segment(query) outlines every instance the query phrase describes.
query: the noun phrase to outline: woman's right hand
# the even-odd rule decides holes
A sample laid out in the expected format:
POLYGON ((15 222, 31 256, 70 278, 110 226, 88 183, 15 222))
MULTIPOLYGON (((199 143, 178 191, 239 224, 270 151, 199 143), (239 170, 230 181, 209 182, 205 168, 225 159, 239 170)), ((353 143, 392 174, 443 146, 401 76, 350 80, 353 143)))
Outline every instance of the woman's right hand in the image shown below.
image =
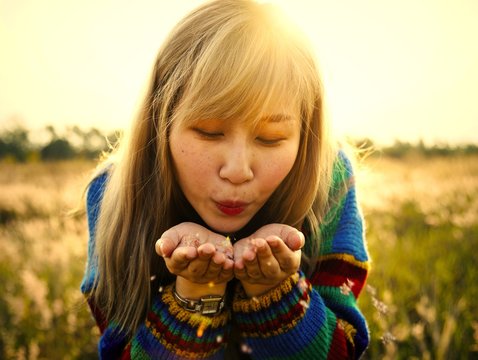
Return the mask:
POLYGON ((213 232, 198 224, 185 222, 168 229, 155 244, 155 251, 164 258, 168 270, 173 274, 177 275, 176 289, 183 297, 195 297, 225 291, 225 287, 228 281, 232 279, 234 275, 233 269, 234 263, 233 258, 233 247, 228 238, 213 232), (204 284, 209 284, 205 288, 204 284))

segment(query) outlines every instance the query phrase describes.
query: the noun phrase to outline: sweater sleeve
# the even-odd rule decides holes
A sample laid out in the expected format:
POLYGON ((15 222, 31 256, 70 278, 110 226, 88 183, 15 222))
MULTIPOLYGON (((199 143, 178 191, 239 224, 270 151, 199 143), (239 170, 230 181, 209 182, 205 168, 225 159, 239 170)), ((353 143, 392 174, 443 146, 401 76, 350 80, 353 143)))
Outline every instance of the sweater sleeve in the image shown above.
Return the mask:
POLYGON ((218 315, 211 317, 189 312, 179 306, 173 296, 172 285, 168 285, 154 299, 146 320, 138 329, 127 346, 123 355, 124 359, 198 359, 215 360, 224 359, 224 348, 228 335, 230 313, 224 310, 218 315))
POLYGON ((108 174, 104 173, 94 179, 87 188, 86 205, 89 235, 87 265, 81 285, 81 291, 85 296, 93 316, 100 330, 101 334, 98 344, 98 353, 100 359, 158 358, 163 359, 194 359, 199 358, 208 360, 217 359, 223 359, 224 347, 227 337, 229 312, 225 311, 214 317, 192 314, 179 307, 173 297, 171 286, 164 286, 153 296, 152 303, 144 323, 129 337, 120 332, 115 324, 107 321, 90 295, 94 288, 98 265, 95 255, 95 239, 96 225, 107 180, 108 174))
POLYGON ((330 211, 320 229, 321 249, 317 267, 310 277, 306 278, 302 272, 293 275, 278 287, 259 297, 245 300, 236 297, 234 304, 234 311, 248 351, 253 359, 333 359, 356 358, 360 357, 368 345, 369 339, 368 329, 364 318, 357 306, 357 299, 364 285, 368 272, 369 262, 365 244, 362 218, 357 204, 351 164, 341 152, 334 170, 334 183, 337 188, 339 183, 345 184, 345 190, 341 192, 337 202, 330 211))
POLYGON ((105 186, 107 179, 107 173, 103 173, 94 179, 88 186, 86 198, 86 208, 88 228, 88 239, 87 262, 83 279, 80 288, 82 292, 85 296, 93 316, 102 333, 104 332, 106 325, 105 321, 101 313, 92 300, 90 296, 93 289, 97 270, 97 260, 95 254, 95 237, 96 225, 99 214, 101 201, 103 197, 105 186))

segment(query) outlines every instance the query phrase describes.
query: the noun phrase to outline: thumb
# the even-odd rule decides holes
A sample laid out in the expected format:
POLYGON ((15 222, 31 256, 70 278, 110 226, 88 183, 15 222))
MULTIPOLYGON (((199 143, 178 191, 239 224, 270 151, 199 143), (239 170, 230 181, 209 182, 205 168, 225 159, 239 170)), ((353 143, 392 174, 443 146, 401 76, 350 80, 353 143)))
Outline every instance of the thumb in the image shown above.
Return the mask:
POLYGON ((285 244, 293 251, 299 250, 304 246, 305 242, 305 237, 303 233, 295 228, 287 226, 285 226, 282 230, 281 235, 283 236, 281 236, 285 244))
POLYGON ((155 250, 157 254, 163 257, 169 257, 175 249, 176 249, 180 242, 180 237, 177 231, 173 230, 174 229, 169 229, 162 234, 160 238, 156 241, 155 246, 155 250))

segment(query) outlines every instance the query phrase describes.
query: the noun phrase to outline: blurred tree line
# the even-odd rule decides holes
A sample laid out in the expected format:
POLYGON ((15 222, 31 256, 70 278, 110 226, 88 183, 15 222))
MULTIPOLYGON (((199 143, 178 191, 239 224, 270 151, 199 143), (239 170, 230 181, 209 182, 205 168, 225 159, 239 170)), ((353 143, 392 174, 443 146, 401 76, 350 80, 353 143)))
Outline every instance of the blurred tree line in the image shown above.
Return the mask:
POLYGON ((104 151, 115 145, 119 137, 119 133, 105 134, 96 128, 82 129, 77 126, 68 127, 64 132, 60 132, 52 126, 48 126, 38 132, 42 134, 33 134, 42 138, 36 141, 32 141, 32 132, 21 125, 16 125, 13 127, 0 131, 0 161, 25 162, 66 160, 76 158, 92 159, 96 158, 104 151))
POLYGON ((422 139, 415 143, 397 140, 391 145, 379 147, 370 139, 366 138, 364 139, 352 139, 348 141, 356 148, 363 151, 366 156, 376 156, 380 155, 399 159, 412 156, 431 157, 442 156, 442 157, 462 155, 471 155, 478 154, 478 144, 469 144, 451 145, 443 143, 442 144, 438 143, 431 145, 426 145, 422 139))
MULTIPOLYGON (((20 125, 16 125, 7 129, 0 130, 0 161, 24 162, 66 160, 76 158, 95 159, 103 152, 115 145, 121 135, 118 131, 106 134, 95 128, 83 129, 77 126, 68 127, 61 133, 52 126, 46 126, 42 131, 43 139, 35 141, 31 139, 32 131, 20 125)), ((465 144, 452 146, 448 144, 436 144, 428 146, 421 140, 417 143, 406 142, 397 140, 390 146, 379 147, 370 139, 353 139, 348 141, 368 155, 381 155, 396 158, 402 158, 410 156, 423 156, 428 157, 478 154, 478 144, 465 144)))

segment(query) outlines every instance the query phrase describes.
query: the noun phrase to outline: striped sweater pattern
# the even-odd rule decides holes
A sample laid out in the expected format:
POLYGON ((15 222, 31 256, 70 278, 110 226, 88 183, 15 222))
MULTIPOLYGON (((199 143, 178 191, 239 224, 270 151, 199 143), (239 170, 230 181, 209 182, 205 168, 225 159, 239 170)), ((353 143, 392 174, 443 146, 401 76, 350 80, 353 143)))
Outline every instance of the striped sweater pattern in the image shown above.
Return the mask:
MULTIPOLYGON (((240 341, 235 359, 334 359, 359 358, 369 344, 369 335, 366 322, 357 305, 357 299, 365 283, 369 268, 369 260, 364 238, 363 220, 357 203, 352 166, 342 151, 334 168, 332 191, 345 180, 346 190, 341 192, 328 214, 324 225, 320 229, 320 234, 309 235, 303 250, 307 255, 308 245, 320 236, 321 249, 317 265, 311 276, 307 277, 300 271, 282 282, 279 286, 265 294, 251 299, 244 296, 242 288, 237 284, 233 295, 232 304, 217 316, 211 317, 191 313, 178 306, 172 294, 172 284, 161 287, 154 297, 146 319, 131 337, 127 338, 118 331, 114 324, 106 323, 93 302, 87 297, 93 315, 101 331, 98 348, 100 359, 168 359, 172 360, 191 359, 232 359, 231 350, 227 351, 228 343, 234 328, 239 333, 240 341)), ((99 208, 108 176, 104 173, 91 182, 87 195, 87 211, 89 235, 87 268, 81 286, 81 291, 87 296, 92 290, 97 269, 97 263, 94 257, 95 229, 99 208)))

